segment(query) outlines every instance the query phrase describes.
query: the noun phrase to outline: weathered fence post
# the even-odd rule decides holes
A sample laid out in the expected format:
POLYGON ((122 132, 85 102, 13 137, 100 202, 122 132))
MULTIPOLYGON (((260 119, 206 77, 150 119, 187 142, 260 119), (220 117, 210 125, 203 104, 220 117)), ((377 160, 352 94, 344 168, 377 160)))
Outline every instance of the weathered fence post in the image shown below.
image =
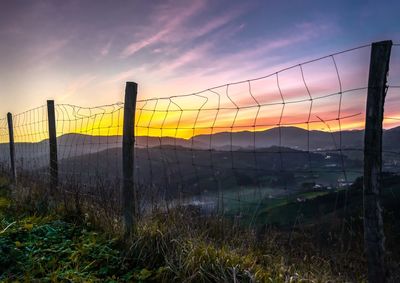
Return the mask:
POLYGON ((50 186, 51 190, 52 190, 56 189, 58 184, 58 167, 57 146, 56 127, 55 112, 54 101, 52 100, 48 100, 47 102, 48 120, 49 140, 50 172, 50 186))
POLYGON ((384 234, 383 227, 382 210, 380 202, 380 194, 382 187, 381 173, 382 169, 382 128, 385 96, 386 92, 386 82, 389 65, 392 41, 377 42, 372 44, 369 75, 364 143, 364 229, 364 241, 368 267, 368 281, 372 283, 386 282, 386 272, 384 260, 384 255, 385 251, 384 244, 384 234))
POLYGON ((9 134, 9 142, 10 158, 11 172, 11 176, 13 184, 16 184, 17 182, 16 170, 15 161, 15 148, 14 141, 13 122, 12 115, 11 113, 7 113, 7 118, 9 134))
POLYGON ((123 164, 123 181, 122 196, 124 231, 126 238, 130 238, 132 235, 135 223, 134 217, 136 206, 135 200, 136 202, 134 183, 134 154, 135 132, 135 114, 137 94, 137 84, 133 82, 127 82, 125 90, 124 118, 123 131, 122 160, 123 164))

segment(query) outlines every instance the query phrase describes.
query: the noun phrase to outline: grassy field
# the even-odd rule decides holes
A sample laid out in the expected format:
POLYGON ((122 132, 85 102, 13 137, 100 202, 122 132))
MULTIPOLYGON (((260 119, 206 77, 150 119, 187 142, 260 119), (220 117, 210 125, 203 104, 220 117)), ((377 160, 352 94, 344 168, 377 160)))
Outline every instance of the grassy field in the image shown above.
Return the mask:
MULTIPOLYGON (((141 219, 138 225, 133 238, 126 242, 117 234, 111 234, 96 226, 89 215, 72 216, 61 209, 42 211, 35 211, 10 196, 8 186, 3 184, 0 191, 0 282, 38 281, 43 282, 302 282, 306 281, 319 282, 362 282, 365 278, 364 259, 357 249, 347 254, 339 252, 333 244, 338 239, 334 238, 328 241, 317 242, 313 230, 291 231, 291 243, 287 242, 288 231, 270 228, 263 231, 244 229, 225 218, 198 216, 195 211, 177 209, 168 215, 163 214, 141 219)), ((313 195, 309 198, 317 199, 322 196, 313 195)), ((359 234, 353 236, 359 243, 359 234)), ((284 207, 282 203, 275 208, 284 207)))
MULTIPOLYGON (((101 218, 95 218, 90 210, 80 215, 59 207, 42 209, 39 200, 34 199, 35 194, 30 195, 28 202, 22 200, 15 189, 11 190, 5 179, 0 179, 0 282, 197 282, 364 282, 366 275, 363 247, 362 214, 362 192, 359 179, 350 190, 298 191, 289 196, 284 195, 285 191, 274 188, 263 188, 261 196, 273 196, 260 199, 259 189, 251 188, 245 192, 247 202, 233 201, 239 189, 230 191, 227 196, 233 200, 224 202, 225 210, 235 212, 247 209, 252 213, 242 215, 239 222, 228 214, 223 217, 202 215, 192 208, 175 208, 167 214, 161 213, 140 219, 132 239, 127 241, 116 231, 107 227, 108 223, 101 218), (257 204, 257 217, 253 217, 257 204)), ((399 282, 399 269, 400 213, 397 208, 400 198, 399 177, 389 177, 386 182, 382 198, 384 210, 388 267, 392 275, 392 282, 399 282)))

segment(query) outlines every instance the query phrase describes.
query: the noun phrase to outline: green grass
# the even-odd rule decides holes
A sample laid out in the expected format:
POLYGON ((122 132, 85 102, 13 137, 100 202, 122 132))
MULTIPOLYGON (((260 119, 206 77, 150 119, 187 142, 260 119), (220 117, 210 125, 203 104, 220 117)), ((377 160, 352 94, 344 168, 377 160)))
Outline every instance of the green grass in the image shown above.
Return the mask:
MULTIPOLYGON (((29 198, 28 206, 16 196, 17 190, 13 189, 12 199, 6 181, 0 178, 0 282, 236 282, 365 282, 366 264, 363 252, 362 213, 362 197, 361 182, 348 193, 347 218, 342 217, 345 200, 345 191, 299 191, 292 195, 262 199, 256 219, 241 218, 240 224, 230 217, 203 217, 194 209, 174 208, 167 214, 157 214, 140 219, 134 235, 129 241, 123 241, 118 234, 112 234, 113 229, 107 229, 105 221, 101 229, 93 224, 101 222, 102 218, 94 219, 92 214, 74 216, 59 208, 40 210, 41 205, 35 205, 35 199, 29 198), (259 226, 248 227, 251 221, 255 221, 259 226), (306 202, 296 202, 297 197, 305 198, 306 202)), ((387 261, 395 282, 399 282, 399 250, 398 245, 400 232, 398 203, 400 199, 400 189, 398 180, 394 179, 385 188, 382 199, 385 215, 387 261)), ((254 189, 247 194, 249 202, 240 204, 242 209, 252 210, 259 200, 253 198, 254 189)), ((239 210, 238 202, 225 202, 225 209, 239 210)), ((266 194, 271 189, 265 188, 266 194)), ((233 197, 236 192, 230 192, 233 197)))
MULTIPOLYGON (((89 217, 74 218, 68 215, 48 211, 40 214, 24 207, 10 198, 8 187, 0 182, 0 262, 0 282, 7 282, 153 282, 328 282, 363 282, 365 278, 365 263, 360 246, 362 235, 358 233, 347 235, 348 242, 354 244, 351 251, 342 254, 336 245, 338 239, 331 230, 324 230, 324 226, 316 226, 309 230, 290 231, 291 243, 288 242, 289 231, 276 229, 271 227, 264 231, 245 229, 226 218, 210 218, 200 217, 195 211, 175 209, 167 215, 161 214, 141 219, 131 240, 125 243, 115 234, 111 235, 93 226, 94 221, 89 217)), ((285 222, 298 212, 298 204, 286 198, 268 199, 268 207, 262 211, 262 216, 285 222)), ((329 202, 331 195, 324 192, 302 192, 302 196, 308 198, 304 206, 304 211, 325 199, 329 202)))
POLYGON ((257 263, 258 259, 254 253, 249 252, 245 254, 227 245, 216 245, 206 242, 204 238, 178 234, 160 221, 156 220, 147 223, 140 228, 132 243, 128 253, 117 240, 105 236, 82 225, 67 222, 57 217, 51 216, 26 216, 19 219, 9 215, 1 221, 0 249, 2 256, 0 260, 0 281, 5 282, 21 281, 30 282, 38 279, 42 282, 162 282, 181 281, 186 280, 190 282, 213 282, 230 281, 234 278, 243 282, 249 282, 253 279, 263 280, 269 278, 276 278, 277 282, 281 282, 286 275, 283 271, 288 269, 281 260, 277 260, 274 267, 274 271, 257 263))
POLYGON ((10 227, 0 236, 0 249, 4 255, 0 260, 0 279, 5 281, 20 280, 30 281, 39 278, 43 281, 87 281, 97 279, 112 279, 111 274, 120 272, 120 253, 116 248, 114 240, 108 240, 94 232, 88 231, 83 228, 52 217, 26 217, 10 223, 2 223, 2 226, 10 227))

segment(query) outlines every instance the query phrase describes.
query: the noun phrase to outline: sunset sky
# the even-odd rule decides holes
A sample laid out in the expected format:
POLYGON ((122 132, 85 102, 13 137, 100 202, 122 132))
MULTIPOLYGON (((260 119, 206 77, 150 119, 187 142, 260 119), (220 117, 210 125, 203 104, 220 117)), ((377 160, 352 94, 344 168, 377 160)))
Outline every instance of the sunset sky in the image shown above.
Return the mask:
MULTIPOLYGON (((0 4, 0 115, 5 115, 9 111, 16 113, 44 104, 47 99, 53 99, 58 103, 91 106, 114 103, 122 100, 125 81, 135 81, 139 83, 139 99, 192 93, 215 86, 270 74, 280 69, 335 52, 381 40, 391 39, 395 42, 400 43, 400 1, 210 1, 204 0, 182 1, 10 1, 2 0, 0 4)), ((337 63, 342 76, 353 82, 346 87, 358 86, 355 81, 365 82, 368 69, 369 48, 342 57, 338 56, 337 63)), ((337 81, 331 62, 326 61, 304 70, 310 83, 326 75, 332 85, 314 82, 314 96, 338 91, 337 81)), ((295 74, 288 72, 282 77, 282 87, 289 98, 294 89, 293 84, 303 84, 297 69, 295 74)), ((363 106, 364 99, 357 98, 347 98, 343 113, 350 115, 359 113, 353 106, 363 106)), ((395 94, 390 94, 391 108, 386 112, 395 117, 400 98, 396 100, 395 94)), ((234 101, 246 105, 251 97, 244 91, 238 91, 234 101)), ((309 106, 304 105, 300 108, 286 109, 286 113, 307 115, 309 106)), ((400 62, 400 47, 394 47, 392 54, 393 62, 400 62)), ((250 125, 255 114, 242 113, 245 121, 250 125)), ((258 101, 268 102, 268 97, 260 90, 258 101)), ((286 116, 287 122, 308 119, 286 116)), ((400 75, 393 77, 393 84, 400 85, 400 75)), ((399 74, 399 63, 391 69, 393 74, 399 74)), ((360 124, 352 126, 350 118, 347 128, 357 128, 360 124)), ((320 105, 320 113, 328 111, 325 106, 320 105)), ((337 107, 332 107, 332 117, 336 115, 337 107)), ((338 102, 326 101, 326 105, 338 102)), ((224 122, 229 125, 231 117, 224 122)), ((226 93, 226 89, 220 89, 221 93, 226 93)))

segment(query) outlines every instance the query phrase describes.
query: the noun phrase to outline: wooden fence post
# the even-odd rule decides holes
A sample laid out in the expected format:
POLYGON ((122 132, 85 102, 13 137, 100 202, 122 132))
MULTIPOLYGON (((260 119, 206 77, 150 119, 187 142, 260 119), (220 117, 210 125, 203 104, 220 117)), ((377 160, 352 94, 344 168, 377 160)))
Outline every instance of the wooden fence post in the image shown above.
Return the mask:
POLYGON ((364 190, 363 194, 364 210, 364 241, 368 267, 368 281, 372 283, 386 282, 386 270, 384 260, 385 249, 384 246, 384 234, 383 227, 382 210, 380 202, 380 195, 382 184, 381 176, 382 168, 382 128, 385 96, 386 92, 386 82, 389 65, 392 41, 377 42, 372 44, 369 75, 364 142, 364 190))
POLYGON ((12 115, 11 113, 7 113, 7 117, 9 134, 9 145, 10 155, 11 175, 12 181, 15 186, 17 182, 16 170, 15 161, 15 147, 14 142, 13 123, 12 115))
POLYGON ((47 102, 48 120, 49 140, 50 172, 50 190, 51 188, 50 194, 53 190, 57 188, 58 182, 58 167, 57 146, 56 127, 55 112, 54 101, 52 100, 48 100, 47 102))
POLYGON ((137 84, 133 82, 127 82, 125 90, 124 116, 123 133, 122 158, 123 166, 123 178, 122 199, 123 219, 125 238, 131 238, 135 224, 135 216, 136 202, 134 183, 134 154, 135 132, 135 114, 137 94, 137 84))

